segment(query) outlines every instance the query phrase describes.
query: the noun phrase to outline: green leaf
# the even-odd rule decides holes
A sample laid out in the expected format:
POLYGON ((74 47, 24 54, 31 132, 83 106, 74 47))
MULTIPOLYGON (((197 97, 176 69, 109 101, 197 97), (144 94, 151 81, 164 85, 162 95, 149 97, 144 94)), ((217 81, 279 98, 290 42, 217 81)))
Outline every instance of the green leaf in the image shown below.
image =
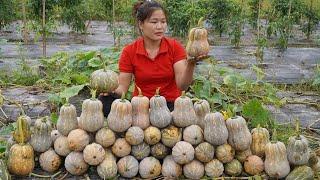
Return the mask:
POLYGON ((95 57, 93 58, 88 61, 88 65, 91 67, 95 67, 93 68, 97 67, 101 67, 103 64, 103 63, 99 58, 95 57))
POLYGON ((73 84, 85 84, 85 83, 89 82, 89 77, 87 75, 80 73, 82 74, 72 74, 71 77, 73 84))
POLYGON ((11 123, 7 125, 2 127, 0 130, 0 136, 4 136, 11 135, 11 132, 14 131, 15 127, 16 127, 16 123, 11 123))
POLYGON ((251 100, 245 104, 244 105, 242 110, 242 114, 244 117, 249 119, 249 123, 251 127, 255 127, 259 124, 263 127, 270 128, 273 124, 273 120, 271 120, 271 117, 269 111, 264 108, 261 103, 258 99, 253 99, 251 100))
POLYGON ((50 118, 51 116, 51 121, 53 124, 57 124, 58 118, 58 114, 56 113, 51 113, 50 118))
POLYGON ((320 85, 320 72, 317 77, 314 79, 312 84, 313 86, 320 85))
POLYGON ((63 92, 59 93, 60 97, 64 98, 68 98, 72 97, 76 95, 78 95, 78 93, 86 86, 84 85, 74 85, 76 86, 69 87, 65 89, 64 90, 63 92))

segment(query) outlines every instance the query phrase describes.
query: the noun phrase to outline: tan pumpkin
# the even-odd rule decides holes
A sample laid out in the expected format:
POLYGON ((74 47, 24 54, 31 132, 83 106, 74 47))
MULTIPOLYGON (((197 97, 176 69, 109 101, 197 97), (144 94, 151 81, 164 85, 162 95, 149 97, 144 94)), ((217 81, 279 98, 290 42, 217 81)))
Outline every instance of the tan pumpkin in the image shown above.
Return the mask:
POLYGON ((137 145, 143 142, 144 138, 144 132, 140 127, 136 126, 133 126, 129 128, 126 133, 125 136, 126 141, 131 145, 137 145))
POLYGON ((198 22, 198 27, 193 28, 189 31, 188 40, 186 48, 187 54, 191 57, 197 57, 201 55, 207 55, 209 52, 209 44, 207 39, 207 35, 208 35, 207 31, 204 27, 203 22, 203 18, 199 18, 201 19, 198 22))
POLYGON ((102 102, 100 100, 96 99, 96 92, 94 91, 91 92, 92 95, 91 99, 85 99, 82 105, 82 111, 78 122, 79 128, 89 132, 95 132, 103 127, 104 123, 104 119, 103 108, 102 102))
POLYGON ((228 137, 228 132, 223 115, 221 113, 217 112, 215 113, 208 113, 205 117, 204 138, 205 140, 215 146, 218 146, 227 143, 228 137))
POLYGON ((179 141, 179 142, 175 144, 175 145, 172 149, 172 155, 175 162, 179 164, 186 164, 190 162, 194 159, 194 156, 195 152, 193 147, 190 143, 183 141, 179 141))
POLYGON ((235 155, 235 151, 233 147, 228 144, 225 144, 218 146, 216 149, 215 155, 217 159, 223 163, 227 163, 232 161, 233 160, 235 155))
POLYGON ((146 157, 148 157, 151 151, 151 149, 149 145, 147 143, 143 142, 141 144, 132 146, 131 153, 137 160, 141 160, 145 158, 146 157))
POLYGON ((90 138, 87 132, 81 129, 75 129, 70 132, 67 138, 69 147, 70 150, 75 151, 81 151, 89 144, 90 140, 90 138))
POLYGON ((100 92, 104 92, 109 93, 114 91, 118 86, 118 74, 111 70, 107 69, 106 62, 103 60, 101 55, 100 54, 96 55, 99 57, 102 62, 104 62, 104 68, 102 69, 97 70, 92 73, 90 77, 90 85, 91 89, 96 89, 100 94, 100 92))
POLYGON ((35 165, 34 158, 34 152, 32 146, 28 144, 14 144, 10 149, 8 160, 7 164, 9 172, 16 175, 23 176, 29 175, 33 170, 35 165))
POLYGON ((242 165, 238 160, 234 159, 230 162, 226 163, 224 167, 225 173, 226 174, 232 176, 239 176, 241 173, 243 169, 242 165))
POLYGON ((137 126, 144 130, 145 129, 150 126, 149 111, 149 104, 150 104, 149 100, 145 95, 144 97, 140 88, 136 86, 138 90, 139 93, 138 96, 136 96, 132 97, 131 101, 132 107, 132 126, 137 126))
POLYGON ((125 98, 125 94, 123 93, 121 97, 121 99, 117 99, 113 101, 110 112, 107 118, 108 126, 110 129, 116 132, 124 132, 129 129, 129 128, 132 124, 132 107, 131 103, 127 100, 125 98))
POLYGON ((134 157, 129 155, 129 156, 122 157, 117 163, 118 171, 122 177, 128 178, 132 178, 136 176, 138 174, 139 170, 139 163, 134 157))
POLYGON ((68 155, 65 159, 65 167, 68 172, 73 175, 81 175, 85 173, 88 170, 89 166, 84 160, 82 152, 72 152, 68 154, 68 155))
POLYGON ((184 91, 182 91, 182 93, 180 97, 176 98, 175 102, 174 103, 174 110, 172 113, 173 121, 176 126, 181 127, 186 127, 188 126, 197 124, 197 117, 194 109, 193 106, 192 100, 188 97, 186 96, 184 91))
MULTIPOLYGON (((268 142, 265 148, 265 162, 264 160, 265 172, 272 178, 282 178, 286 177, 289 173, 290 171, 290 167, 289 162, 287 158, 287 154, 285 144, 279 141, 275 141, 275 142, 268 142)), ((275 136, 275 133, 272 135, 275 136)))
POLYGON ((151 155, 156 158, 159 159, 163 159, 170 153, 170 149, 161 143, 158 143, 152 146, 151 147, 151 155))
POLYGON ((209 162, 205 164, 205 171, 207 176, 214 178, 220 177, 223 173, 224 171, 224 167, 222 163, 217 159, 214 159, 209 162))
POLYGON ((181 165, 177 164, 173 159, 172 155, 169 155, 164 158, 162 166, 162 170, 161 171, 163 176, 168 179, 177 179, 182 173, 182 169, 181 165))
POLYGON ((160 88, 157 88, 155 95, 150 99, 150 123, 154 126, 158 128, 164 128, 170 124, 172 120, 172 116, 170 110, 168 109, 165 97, 160 95, 160 88))
POLYGON ((105 127, 103 128, 102 128, 98 131, 97 132, 95 136, 95 141, 99 144, 103 146, 105 148, 107 148, 114 144, 114 143, 116 139, 115 134, 111 129, 105 127))
POLYGON ((249 155, 251 156, 248 156, 244 163, 244 168, 245 172, 251 175, 258 175, 262 173, 264 169, 264 163, 262 159, 258 156, 254 155, 249 155))
POLYGON ((60 109, 59 117, 56 124, 57 128, 58 131, 65 136, 69 136, 68 135, 70 131, 78 128, 78 124, 76 108, 75 106, 67 102, 67 103, 63 105, 60 109))
POLYGON ((93 143, 86 146, 83 151, 83 155, 85 162, 89 164, 90 165, 97 165, 101 163, 104 159, 105 157, 105 151, 103 147, 99 144, 95 143, 93 143))
POLYGON ((36 120, 34 127, 32 137, 31 135, 30 143, 35 151, 38 152, 44 152, 48 150, 51 146, 52 144, 51 133, 52 129, 50 120, 49 119, 47 116, 36 120))
POLYGON ((111 149, 112 149, 113 154, 118 157, 123 157, 129 155, 131 151, 131 147, 129 143, 124 139, 126 138, 118 138, 113 145, 111 149))
POLYGON ((62 135, 63 136, 58 137, 54 143, 54 149, 57 154, 61 156, 66 156, 72 151, 69 148, 68 138, 67 137, 62 135))
POLYGON ((260 125, 257 125, 259 126, 251 130, 252 138, 251 150, 253 155, 256 155, 260 157, 264 157, 265 153, 265 146, 269 141, 270 143, 270 138, 269 131, 265 128, 260 127, 260 125))
POLYGON ((177 142, 181 141, 182 137, 182 128, 178 128, 172 125, 169 126, 161 130, 161 142, 168 147, 172 148, 177 142))
POLYGON ((200 179, 203 175, 204 177, 204 171, 205 173, 204 166, 201 162, 197 161, 199 160, 194 160, 189 163, 184 165, 183 168, 183 173, 187 178, 192 179, 200 179))
POLYGON ((153 157, 146 157, 140 162, 139 167, 139 173, 142 178, 149 179, 154 178, 160 175, 162 167, 161 169, 161 166, 160 161, 153 157))
POLYGON ((195 148, 195 155, 198 160, 205 163, 210 162, 214 157, 214 147, 210 144, 206 142, 204 142, 200 144, 195 148))
POLYGON ((109 149, 106 149, 105 153, 105 157, 103 161, 97 166, 97 171, 99 176, 103 179, 112 179, 116 177, 117 175, 117 166, 116 159, 112 153, 109 149))
POLYGON ((239 151, 243 151, 249 148, 250 148, 251 143, 252 141, 252 137, 250 132, 247 126, 246 122, 244 118, 240 116, 235 116, 237 117, 230 118, 226 120, 226 124, 228 131, 229 135, 228 138, 228 142, 235 150, 239 151))
POLYGON ((241 162, 242 163, 246 161, 244 160, 246 160, 248 156, 252 155, 251 149, 249 147, 249 149, 242 151, 236 151, 236 153, 235 158, 241 162))
POLYGON ((148 127, 148 128, 144 130, 144 140, 147 144, 152 145, 156 144, 157 143, 161 140, 161 133, 159 129, 155 127, 152 126, 148 127))
POLYGON ((55 129, 56 130, 52 130, 51 133, 51 137, 53 144, 57 138, 61 136, 60 132, 59 131, 55 129))
POLYGON ((187 142, 188 142, 193 145, 197 145, 201 143, 202 141, 203 143, 203 130, 199 127, 201 126, 195 125, 191 125, 187 127, 186 127, 183 132, 183 140, 187 142))
POLYGON ((39 159, 40 165, 42 169, 48 172, 54 172, 58 170, 61 164, 61 160, 60 156, 56 154, 56 152, 52 149, 51 148, 45 152, 41 154, 40 155, 39 159))
POLYGON ((194 103, 194 109, 197 116, 197 125, 199 125, 203 130, 205 126, 205 118, 206 114, 210 113, 210 106, 208 102, 209 101, 207 101, 203 99, 199 100, 194 103))
POLYGON ((23 116, 19 116, 16 122, 17 126, 15 130, 12 135, 15 142, 20 143, 24 143, 28 142, 31 136, 30 127, 28 122, 28 118, 29 119, 31 118, 25 115, 21 115, 23 116))

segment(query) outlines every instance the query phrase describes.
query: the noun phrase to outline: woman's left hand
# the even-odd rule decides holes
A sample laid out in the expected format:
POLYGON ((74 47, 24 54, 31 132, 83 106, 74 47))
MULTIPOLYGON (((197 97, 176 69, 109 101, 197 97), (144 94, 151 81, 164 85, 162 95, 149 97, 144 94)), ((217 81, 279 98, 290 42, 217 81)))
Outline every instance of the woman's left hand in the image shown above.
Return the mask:
POLYGON ((201 61, 210 57, 209 55, 201 55, 197 57, 192 57, 188 56, 187 59, 187 61, 194 62, 194 63, 200 61, 201 61))

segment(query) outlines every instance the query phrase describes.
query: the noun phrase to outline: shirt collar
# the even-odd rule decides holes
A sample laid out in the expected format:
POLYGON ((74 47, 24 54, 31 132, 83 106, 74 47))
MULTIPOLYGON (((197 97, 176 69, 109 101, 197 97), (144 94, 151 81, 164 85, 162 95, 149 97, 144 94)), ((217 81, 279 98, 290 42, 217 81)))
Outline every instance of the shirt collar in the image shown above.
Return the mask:
MULTIPOLYGON (((137 42, 137 52, 135 53, 147 56, 147 54, 146 50, 144 46, 144 42, 143 37, 142 37, 138 39, 137 42)), ((167 52, 168 50, 168 45, 165 37, 164 36, 161 40, 159 52, 158 54, 167 52)))

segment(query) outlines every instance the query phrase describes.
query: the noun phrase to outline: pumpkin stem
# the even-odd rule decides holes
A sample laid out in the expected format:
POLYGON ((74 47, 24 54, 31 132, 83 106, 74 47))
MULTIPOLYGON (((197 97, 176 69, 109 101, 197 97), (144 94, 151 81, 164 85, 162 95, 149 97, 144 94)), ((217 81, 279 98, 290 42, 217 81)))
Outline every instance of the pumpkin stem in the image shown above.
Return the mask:
POLYGON ((126 93, 122 92, 121 99, 121 101, 124 101, 125 99, 125 94, 126 93))
POLYGON ((202 16, 198 21, 198 27, 204 27, 204 18, 202 16))
POLYGON ((141 97, 143 96, 141 89, 136 85, 136 87, 138 90, 138 96, 141 97))
POLYGON ((185 91, 182 91, 181 93, 181 97, 185 97, 186 95, 185 91))
POLYGON ((273 142, 277 142, 277 135, 276 128, 274 128, 273 131, 272 136, 272 140, 273 142))
POLYGON ((66 97, 66 101, 65 105, 69 105, 69 97, 66 97))
POLYGON ((257 128, 260 128, 262 126, 259 124, 258 123, 257 128))
POLYGON ((22 122, 22 118, 20 117, 18 118, 18 122, 19 128, 18 129, 20 136, 18 137, 20 137, 19 141, 21 141, 17 143, 22 144, 24 143, 24 137, 25 139, 24 134, 22 127, 23 123, 22 122))
POLYGON ((91 99, 94 99, 92 100, 96 99, 96 90, 95 89, 91 89, 91 97, 92 95, 91 99))
POLYGON ((300 135, 300 122, 297 118, 295 124, 296 136, 299 137, 300 135))
POLYGON ((158 87, 156 90, 156 91, 155 95, 158 96, 160 96, 160 88, 162 87, 158 87))
POLYGON ((101 54, 99 53, 98 52, 97 56, 102 62, 103 68, 105 72, 107 69, 107 61, 106 61, 103 59, 101 54))

